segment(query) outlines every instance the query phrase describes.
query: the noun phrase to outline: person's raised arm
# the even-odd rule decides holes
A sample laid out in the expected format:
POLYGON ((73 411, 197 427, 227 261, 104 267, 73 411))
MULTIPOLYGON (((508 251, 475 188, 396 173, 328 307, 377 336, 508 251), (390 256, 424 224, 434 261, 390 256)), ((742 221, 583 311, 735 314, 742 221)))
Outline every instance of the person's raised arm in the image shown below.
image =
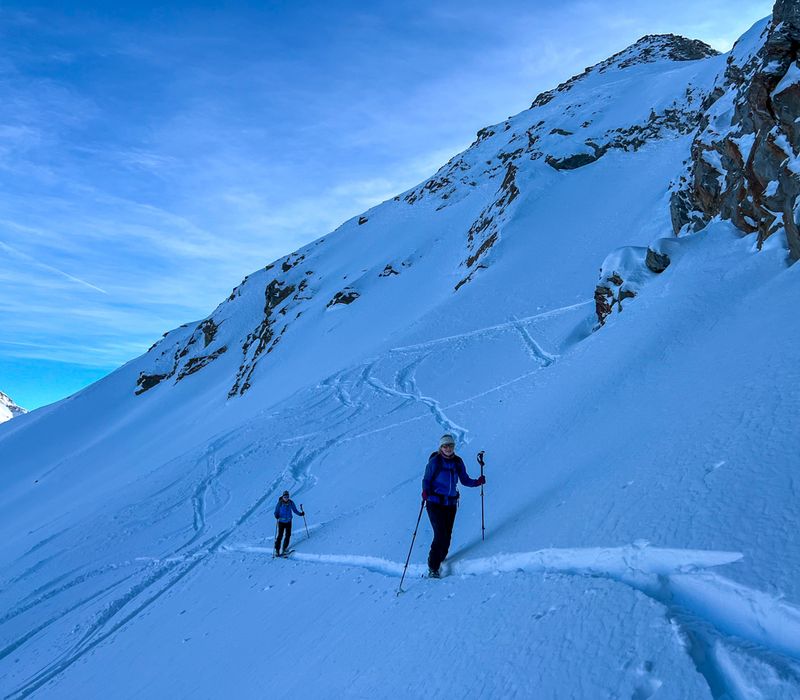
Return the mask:
POLYGON ((468 474, 462 459, 458 458, 456 462, 456 468, 459 480, 464 486, 471 487, 476 487, 485 483, 485 477, 481 476, 477 479, 472 479, 468 474))

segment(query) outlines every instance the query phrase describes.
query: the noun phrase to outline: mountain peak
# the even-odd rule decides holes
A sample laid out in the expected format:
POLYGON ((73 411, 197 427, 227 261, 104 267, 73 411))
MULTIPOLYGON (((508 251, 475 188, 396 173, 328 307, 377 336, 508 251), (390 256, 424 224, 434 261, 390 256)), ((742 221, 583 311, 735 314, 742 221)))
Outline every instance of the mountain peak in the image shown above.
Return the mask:
POLYGON ((679 61, 693 61, 719 55, 718 51, 702 41, 673 34, 653 34, 643 36, 633 44, 595 66, 601 73, 613 67, 624 69, 634 65, 652 63, 660 60, 679 61))
POLYGON ((611 69, 623 70, 634 66, 655 63, 661 61, 681 62, 698 60, 716 56, 720 53, 702 41, 690 39, 674 34, 653 34, 643 36, 633 44, 608 58, 592 66, 588 67, 582 73, 572 77, 555 88, 539 94, 531 105, 532 108, 546 104, 554 98, 556 94, 570 90, 576 83, 591 75, 604 73, 611 69))
POLYGON ((0 392, 0 423, 4 422, 20 415, 27 413, 27 410, 15 404, 12 399, 2 392, 0 392))

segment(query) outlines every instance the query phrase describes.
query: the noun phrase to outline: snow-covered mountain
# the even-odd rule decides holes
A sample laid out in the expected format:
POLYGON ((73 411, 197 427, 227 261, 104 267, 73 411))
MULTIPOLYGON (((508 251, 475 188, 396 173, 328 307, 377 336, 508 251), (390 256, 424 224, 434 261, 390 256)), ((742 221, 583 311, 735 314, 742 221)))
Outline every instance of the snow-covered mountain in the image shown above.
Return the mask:
POLYGON ((650 36, 532 101, 531 109, 478 132, 475 142, 422 184, 345 223, 333 233, 249 275, 207 319, 168 332, 149 352, 77 395, 0 427, 0 675, 4 697, 340 697, 514 696, 552 698, 793 698, 800 694, 800 553, 794 537, 800 511, 796 482, 796 422, 800 414, 799 319, 794 307, 800 287, 795 236, 796 85, 800 22, 794 2, 777 2, 774 17, 757 23, 727 55, 674 35, 650 36), (444 580, 422 579, 431 532, 424 513, 401 597, 396 592, 420 507, 420 478, 428 456, 443 431, 451 431, 473 476, 477 450, 486 450, 486 540, 482 541, 478 491, 464 488, 444 580), (309 519, 295 519, 293 560, 271 560, 274 503, 287 488, 309 519))
POLYGON ((8 396, 2 392, 0 392, 0 424, 20 415, 27 413, 26 409, 19 406, 8 396))

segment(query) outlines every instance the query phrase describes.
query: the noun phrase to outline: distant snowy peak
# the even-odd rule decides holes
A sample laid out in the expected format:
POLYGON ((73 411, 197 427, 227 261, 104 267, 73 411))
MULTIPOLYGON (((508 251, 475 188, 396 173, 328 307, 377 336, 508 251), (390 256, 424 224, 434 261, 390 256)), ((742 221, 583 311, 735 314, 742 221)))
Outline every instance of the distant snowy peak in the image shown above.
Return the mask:
POLYGON ((0 423, 5 422, 20 415, 27 413, 27 410, 15 404, 12 399, 2 392, 0 392, 0 423))

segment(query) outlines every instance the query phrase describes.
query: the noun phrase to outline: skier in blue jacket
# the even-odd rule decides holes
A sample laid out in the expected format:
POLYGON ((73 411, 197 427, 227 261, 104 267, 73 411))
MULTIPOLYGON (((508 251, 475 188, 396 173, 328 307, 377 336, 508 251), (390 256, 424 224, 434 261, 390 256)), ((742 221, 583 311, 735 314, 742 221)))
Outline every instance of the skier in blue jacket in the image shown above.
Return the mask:
POLYGON ((277 536, 274 544, 276 556, 281 556, 280 542, 283 537, 283 554, 287 553, 289 549, 289 544, 291 535, 293 512, 298 515, 305 516, 304 511, 299 511, 291 499, 288 491, 284 491, 277 503, 274 512, 275 517, 277 521, 277 536))
POLYGON ((454 521, 457 509, 459 494, 457 487, 459 481, 466 487, 476 487, 485 483, 485 478, 482 474, 478 479, 472 479, 467 473, 462 459, 455 454, 455 438, 450 434, 446 434, 441 437, 439 450, 430 456, 422 482, 422 498, 425 503, 434 534, 428 558, 429 576, 439 579, 441 562, 446 558, 449 549, 454 521))

